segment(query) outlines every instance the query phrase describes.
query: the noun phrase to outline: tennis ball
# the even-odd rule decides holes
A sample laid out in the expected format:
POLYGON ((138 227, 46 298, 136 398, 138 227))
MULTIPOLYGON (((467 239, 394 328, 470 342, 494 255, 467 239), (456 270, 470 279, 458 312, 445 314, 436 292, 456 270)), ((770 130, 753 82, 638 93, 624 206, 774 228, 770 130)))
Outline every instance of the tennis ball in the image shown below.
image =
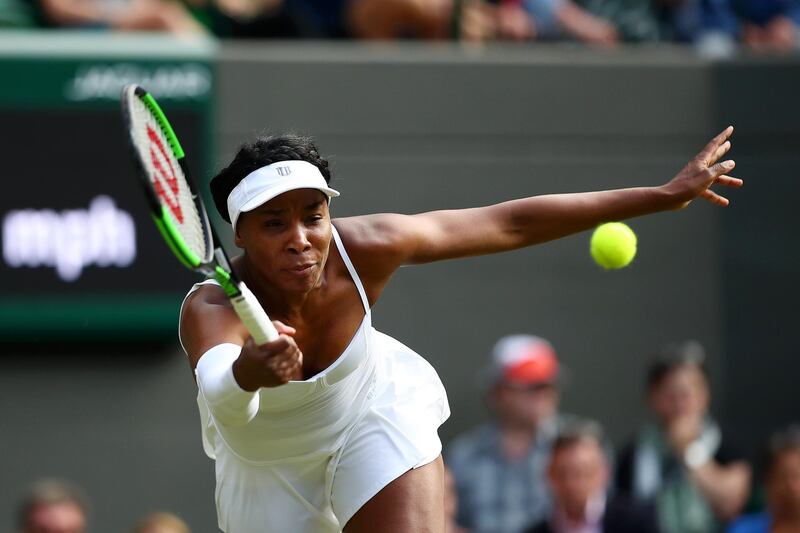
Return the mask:
POLYGON ((619 222, 612 222, 599 225, 593 233, 590 244, 590 253, 597 264, 607 269, 618 269, 626 266, 635 258, 637 247, 637 238, 635 234, 626 224, 619 222))

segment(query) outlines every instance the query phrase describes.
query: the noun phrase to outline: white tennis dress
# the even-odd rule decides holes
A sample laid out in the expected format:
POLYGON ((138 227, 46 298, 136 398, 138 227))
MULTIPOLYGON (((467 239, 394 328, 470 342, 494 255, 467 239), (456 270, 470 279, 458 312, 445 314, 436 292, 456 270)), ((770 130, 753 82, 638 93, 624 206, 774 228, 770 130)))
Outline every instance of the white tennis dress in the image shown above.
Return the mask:
MULTIPOLYGON (((276 388, 260 388, 259 410, 254 419, 243 427, 234 428, 216 423, 200 391, 197 400, 201 418, 203 446, 206 454, 216 461, 216 501, 219 527, 227 533, 279 532, 284 533, 316 533, 339 532, 358 509, 385 486, 405 472, 433 461, 442 451, 437 429, 450 415, 446 393, 436 372, 427 361, 406 346, 372 327, 370 309, 363 286, 334 227, 334 240, 358 291, 365 309, 363 320, 347 347, 329 368, 305 381, 292 381, 276 388)), ((207 280, 192 287, 190 294, 203 284, 216 282, 207 280)))

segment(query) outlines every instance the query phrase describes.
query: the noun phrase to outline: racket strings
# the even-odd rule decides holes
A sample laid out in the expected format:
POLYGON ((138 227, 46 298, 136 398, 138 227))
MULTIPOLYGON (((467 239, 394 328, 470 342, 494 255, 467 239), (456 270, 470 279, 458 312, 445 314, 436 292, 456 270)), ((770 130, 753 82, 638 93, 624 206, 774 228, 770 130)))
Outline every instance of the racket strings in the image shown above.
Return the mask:
POLYGON ((159 123, 148 108, 138 97, 134 97, 130 107, 132 118, 134 143, 161 204, 165 209, 186 245, 203 262, 209 257, 209 252, 204 234, 203 222, 197 208, 192 191, 181 167, 173 152, 170 144, 159 123))

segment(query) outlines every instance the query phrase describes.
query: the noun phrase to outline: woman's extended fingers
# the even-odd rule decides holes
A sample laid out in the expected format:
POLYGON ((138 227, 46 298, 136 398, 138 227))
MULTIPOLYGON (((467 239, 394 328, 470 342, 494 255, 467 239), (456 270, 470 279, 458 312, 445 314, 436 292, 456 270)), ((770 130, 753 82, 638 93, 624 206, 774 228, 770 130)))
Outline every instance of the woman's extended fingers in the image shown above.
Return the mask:
MULTIPOLYGON (((743 186, 743 180, 723 174, 723 173, 732 169, 735 167, 735 161, 729 160, 714 165, 707 170, 715 177, 713 183, 717 183, 725 186, 737 188, 743 186)), ((716 193, 710 189, 707 189, 701 193, 702 197, 715 205, 726 206, 730 203, 728 199, 716 193)))
POLYGON ((709 166, 714 164, 723 156, 728 152, 731 146, 731 141, 725 141, 722 145, 717 148, 715 152, 707 163, 709 166))
POLYGON ((743 180, 727 175, 723 175, 716 178, 715 182, 725 186, 737 188, 743 186, 743 180))
POLYGON ((707 175, 715 180, 735 168, 735 162, 732 160, 725 160, 727 161, 720 162, 708 167, 707 171, 707 175))
POLYGON ((713 158, 717 152, 728 139, 731 135, 733 131, 733 126, 729 126, 711 140, 699 154, 700 159, 707 165, 711 165, 718 158, 713 158))
POLYGON ((677 199, 675 208, 680 209, 686 206, 695 198, 700 196, 717 205, 724 206, 730 204, 727 199, 708 189, 716 183, 730 187, 739 187, 743 184, 742 180, 727 175, 735 166, 735 162, 731 160, 720 161, 732 147, 729 138, 733 132, 733 126, 728 126, 708 143, 668 184, 673 190, 677 199))
POLYGON ((723 197, 709 189, 702 192, 701 195, 702 197, 712 203, 722 206, 729 206, 729 201, 727 198, 723 197))

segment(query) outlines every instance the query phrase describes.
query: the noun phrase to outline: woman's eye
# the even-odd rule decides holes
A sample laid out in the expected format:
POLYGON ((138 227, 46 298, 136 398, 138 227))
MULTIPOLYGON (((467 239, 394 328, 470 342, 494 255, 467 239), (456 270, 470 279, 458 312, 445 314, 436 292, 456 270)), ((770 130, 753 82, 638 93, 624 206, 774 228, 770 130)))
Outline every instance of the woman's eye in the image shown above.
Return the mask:
POLYGON ((283 223, 279 220, 268 220, 264 223, 266 227, 272 227, 270 228, 280 227, 283 223))

